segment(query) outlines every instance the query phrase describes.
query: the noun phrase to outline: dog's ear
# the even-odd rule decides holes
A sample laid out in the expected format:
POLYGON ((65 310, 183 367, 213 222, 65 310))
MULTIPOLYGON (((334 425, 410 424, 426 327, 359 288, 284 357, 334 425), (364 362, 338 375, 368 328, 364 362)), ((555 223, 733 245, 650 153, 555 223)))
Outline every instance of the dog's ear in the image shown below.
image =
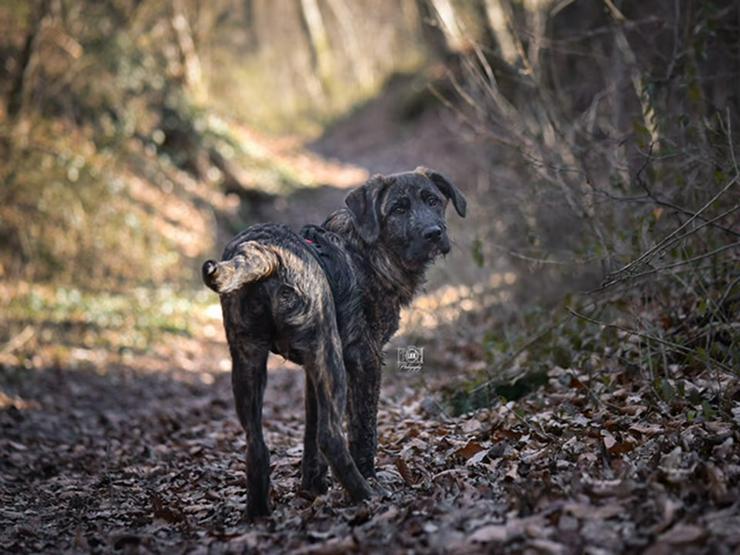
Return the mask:
POLYGON ((418 167, 414 172, 425 176, 432 181, 443 194, 447 198, 451 200, 457 212, 461 217, 465 217, 467 204, 465 197, 457 187, 443 175, 433 170, 423 167, 418 167))
POLYGON ((345 202, 351 216, 356 229, 363 241, 367 243, 373 243, 378 239, 380 232, 380 225, 379 214, 380 210, 379 203, 381 193, 387 183, 384 176, 378 174, 373 176, 362 186, 354 190, 346 197, 345 202))

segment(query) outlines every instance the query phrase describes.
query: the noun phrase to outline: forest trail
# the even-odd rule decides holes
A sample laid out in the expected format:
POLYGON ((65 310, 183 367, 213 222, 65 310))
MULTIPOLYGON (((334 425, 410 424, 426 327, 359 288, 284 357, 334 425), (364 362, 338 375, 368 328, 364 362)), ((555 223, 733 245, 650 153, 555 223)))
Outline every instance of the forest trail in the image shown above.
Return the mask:
POLYGON ((412 170, 419 166, 426 166, 443 171, 467 192, 472 193, 484 164, 480 143, 461 141, 457 119, 438 103, 430 101, 426 82, 419 82, 411 76, 397 76, 391 79, 380 95, 353 109, 351 113, 329 126, 320 137, 306 143, 296 139, 270 140, 246 129, 247 137, 253 137, 269 154, 269 158, 287 163, 305 171, 313 185, 298 190, 291 196, 260 207, 257 216, 262 219, 298 225, 298 222, 321 222, 331 211, 341 207, 348 190, 361 184, 373 173, 386 174, 412 170), (418 113, 402 115, 404 104, 432 103, 416 109, 418 113))
MULTIPOLYGON (((733 501, 736 472, 732 425, 707 419, 690 422, 685 414, 654 410, 650 391, 637 369, 615 369, 611 377, 621 386, 613 389, 586 371, 550 369, 543 388, 513 403, 492 402, 492 407, 455 418, 424 392, 436 376, 401 374, 389 356, 379 418, 378 495, 363 505, 351 506, 335 482, 327 495, 310 501, 300 494, 303 372, 272 358, 265 403, 264 427, 271 454, 273 515, 255 523, 244 522, 244 437, 232 408, 228 353, 215 317, 200 337, 169 336, 147 355, 80 360, 72 367, 47 366, 18 381, 3 398, 0 416, 2 464, 0 545, 8 552, 54 552, 219 553, 266 552, 332 553, 363 552, 476 553, 496 549, 512 553, 530 549, 545 553, 636 551, 652 544, 650 553, 693 552, 692 546, 702 544, 715 553, 729 552, 740 543, 740 516, 733 501), (707 453, 708 462, 699 462, 698 453, 707 453)), ((700 379, 693 382, 700 388, 709 385, 700 379)))
MULTIPOLYGON (((149 349, 140 351, 75 348, 64 352, 42 351, 32 369, 8 374, 0 417, 2 463, 0 547, 9 552, 241 553, 264 552, 329 553, 361 552, 474 553, 480 552, 601 553, 648 550, 654 554, 676 551, 729 553, 740 546, 740 517, 736 503, 738 466, 732 425, 709 418, 691 418, 679 407, 655 402, 651 384, 636 366, 615 367, 606 381, 585 369, 550 368, 536 391, 509 403, 491 398, 490 408, 456 417, 438 402, 437 391, 469 370, 470 359, 485 359, 478 346, 457 332, 443 335, 437 327, 407 328, 401 341, 444 335, 444 345, 430 350, 420 375, 404 374, 395 363, 395 344, 388 348, 380 415, 377 496, 361 506, 350 506, 335 481, 327 495, 311 501, 299 493, 302 434, 303 372, 275 357, 271 358, 264 412, 266 439, 271 451, 273 515, 257 523, 245 523, 244 437, 233 409, 229 373, 230 365, 215 296, 210 297, 191 333, 164 332, 149 349)), ((321 185, 306 188, 259 208, 258 218, 292 224, 321 221, 367 173, 400 171, 422 164, 443 169, 471 195, 478 157, 474 145, 461 144, 448 129, 454 122, 429 109, 409 123, 397 124, 396 100, 380 97, 336 125, 304 152, 294 144, 252 136, 266 151, 314 174, 321 185)), ((442 305, 433 301, 435 293, 447 299, 445 307, 464 305, 458 289, 439 287, 449 279, 443 268, 432 276, 430 290, 417 304, 423 315, 439 316, 442 305)), ((469 243, 460 239, 457 256, 444 265, 470 264, 469 243)), ((715 376, 699 375, 692 378, 695 388, 712 388, 715 376)), ((515 276, 501 268, 500 286, 515 284, 515 276)), ((95 327, 83 323, 81 333, 99 333, 95 327)), ((447 320, 454 326, 459 311, 447 320)))
MULTIPOLYGON (((397 519, 408 519, 408 539, 398 538, 399 545, 417 545, 433 527, 405 506, 417 497, 412 486, 421 478, 408 456, 423 448, 424 438, 444 433, 450 454, 468 445, 459 425, 424 419, 419 391, 390 382, 383 397, 380 420, 381 452, 378 459, 379 477, 387 495, 360 507, 350 507, 336 484, 328 495, 313 502, 299 495, 299 473, 302 444, 303 372, 272 358, 264 412, 265 435, 272 454, 272 501, 275 511, 271 518, 249 526, 242 521, 245 500, 243 457, 245 446, 243 433, 234 414, 230 388, 228 352, 221 332, 209 339, 172 338, 151 355, 131 357, 126 363, 101 361, 74 369, 47 368, 34 373, 33 380, 21 380, 11 396, 6 396, 0 422, 3 430, 0 448, 6 455, 2 488, 4 528, 0 542, 8 551, 122 551, 165 552, 207 549, 216 552, 252 550, 315 551, 355 549, 356 543, 382 550, 397 519), (400 507, 389 503, 392 495, 404 500, 400 507)), ((483 519, 497 503, 478 494, 469 498, 470 509, 483 519)), ((457 522, 468 512, 447 514, 457 522)))
MULTIPOLYGON (((0 536, 0 544, 12 551, 45 551, 52 548, 76 551, 136 550, 161 552, 207 546, 217 551, 250 548, 295 550, 332 549, 351 549, 353 540, 344 536, 358 524, 365 524, 377 548, 384 546, 395 523, 407 509, 386 506, 387 497, 360 508, 349 506, 337 485, 326 498, 312 502, 299 495, 299 464, 302 446, 303 371, 277 356, 271 356, 264 411, 265 433, 272 453, 274 517, 253 527, 243 525, 245 438, 234 413, 230 385, 230 362, 215 294, 190 335, 164 333, 150 350, 115 353, 103 348, 75 347, 60 356, 53 347, 38 349, 31 374, 9 375, 10 386, 0 399, 1 450, 6 454, 2 490, 4 528, 0 536)), ((342 204, 348 190, 362 183, 370 173, 401 171, 421 165, 465 158, 463 145, 454 145, 441 114, 426 112, 410 124, 398 125, 393 111, 403 84, 396 85, 385 95, 363 106, 310 146, 291 139, 272 138, 240 126, 235 132, 255 156, 290 166, 310 178, 311 185, 258 207, 253 218, 293 225, 319 221, 342 204)), ((385 489, 415 484, 421 478, 405 464, 409 451, 403 440, 436 433, 437 420, 424 421, 424 409, 438 415, 439 407, 424 393, 419 376, 400 374, 394 363, 385 382, 379 432, 383 446, 377 462, 385 489)), ((415 515, 410 521, 409 545, 416 544, 436 528, 415 515)), ((69 343, 64 327, 50 324, 29 337, 29 347, 42 335, 60 334, 69 343)), ((481 505, 478 495, 468 499, 482 519, 497 502, 481 505)), ((464 448, 468 440, 450 435, 447 450, 464 448)), ((82 323, 72 334, 96 334, 96 326, 82 323)), ((16 347, 8 344, 2 355, 11 358, 16 347)), ((415 496, 412 489, 403 494, 407 503, 415 496)))

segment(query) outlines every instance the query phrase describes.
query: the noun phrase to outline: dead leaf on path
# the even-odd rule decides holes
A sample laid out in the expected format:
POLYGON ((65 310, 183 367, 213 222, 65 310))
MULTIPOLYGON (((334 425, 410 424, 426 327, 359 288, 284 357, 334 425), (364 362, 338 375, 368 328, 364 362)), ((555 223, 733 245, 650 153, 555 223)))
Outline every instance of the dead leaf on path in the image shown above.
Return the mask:
POLYGON ((588 492, 598 497, 609 497, 613 496, 618 497, 625 497, 631 493, 631 485, 625 481, 620 479, 610 480, 601 480, 593 479, 588 476, 583 476, 583 482, 588 492))
POLYGON ((530 450, 521 453, 521 461, 527 464, 531 464, 541 459, 545 455, 549 452, 549 446, 546 446, 540 449, 530 450))
POLYGON ((229 539, 228 543, 231 549, 238 552, 248 551, 256 548, 258 543, 259 535, 257 532, 250 532, 235 536, 229 539))
POLYGON ((481 445, 482 444, 472 441, 470 441, 463 447, 459 449, 455 452, 455 455, 467 460, 469 459, 478 453, 487 449, 481 445))
POLYGON ((521 433, 504 428, 500 428, 493 431, 491 438, 494 442, 499 442, 507 440, 515 439, 519 439, 522 435, 521 433))
POLYGON ((620 405, 619 409, 623 414, 627 414, 633 416, 637 416, 646 411, 647 407, 643 405, 639 404, 623 404, 625 405, 620 405))
POLYGON ((706 533, 705 529, 695 525, 690 524, 678 523, 659 537, 660 541, 676 545, 692 543, 704 537, 706 533))
POLYGON ((617 444, 617 439, 608 431, 604 430, 602 434, 603 443, 607 450, 609 450, 617 444))
POLYGON ((341 538, 332 538, 319 544, 307 546, 294 552, 303 555, 342 555, 346 553, 355 551, 357 547, 354 537, 350 534, 341 538))
POLYGON ((488 450, 483 449, 471 457, 465 462, 466 466, 471 466, 479 464, 488 456, 488 450))
POLYGON ((721 502, 727 498, 727 481, 724 472, 714 464, 710 462, 705 463, 705 470, 709 483, 711 495, 716 501, 721 502))
POLYGON ((586 503, 567 503, 563 508, 563 512, 567 512, 580 519, 598 519, 607 520, 613 517, 624 513, 624 507, 616 503, 611 503, 599 506, 586 503))
POLYGON ((637 444, 636 442, 630 441, 620 441, 615 443, 612 447, 608 448, 608 452, 612 455, 619 456, 633 451, 637 444))
POLYGON ((395 461, 396 468, 407 485, 412 486, 416 485, 418 483, 418 479, 412 473, 404 459, 399 457, 395 461))
POLYGON ((73 542, 74 547, 80 551, 85 552, 90 552, 90 547, 88 542, 84 535, 82 528, 78 527, 75 533, 74 544, 73 542))
POLYGON ((740 426, 740 404, 736 403, 735 402, 735 407, 731 409, 731 414, 732 412, 734 423, 735 421, 736 425, 740 426))
POLYGON ((469 541, 477 543, 504 542, 509 538, 510 533, 505 524, 498 525, 488 525, 478 529, 470 536, 469 541))
POLYGON ((177 509, 167 506, 161 496, 156 493, 152 495, 151 500, 154 519, 161 519, 170 523, 177 523, 184 522, 186 519, 183 513, 177 509))
POLYGON ((733 437, 727 437, 727 439, 721 444, 717 446, 712 450, 712 454, 719 460, 724 460, 728 458, 732 450, 734 445, 734 441, 733 437))
POLYGON ((662 521, 655 526, 655 532, 663 532, 672 525, 676 517, 677 512, 681 509, 682 503, 669 497, 663 497, 657 501, 658 506, 661 507, 662 517, 662 521))
POLYGON ((380 523, 388 522, 393 521, 397 517, 399 513, 399 509, 395 506, 391 506, 385 511, 374 517, 373 521, 380 523))
POLYGON ((474 418, 470 418, 463 423, 462 428, 463 432, 468 433, 473 433, 478 431, 482 428, 482 424, 479 419, 474 418))
POLYGON ((660 425, 652 423, 636 423, 631 425, 629 429, 636 432, 649 436, 655 435, 661 433, 665 431, 664 427, 660 425))
POLYGON ((549 555, 560 555, 568 552, 564 545, 547 539, 534 539, 529 542, 529 546, 533 547, 538 553, 549 555))

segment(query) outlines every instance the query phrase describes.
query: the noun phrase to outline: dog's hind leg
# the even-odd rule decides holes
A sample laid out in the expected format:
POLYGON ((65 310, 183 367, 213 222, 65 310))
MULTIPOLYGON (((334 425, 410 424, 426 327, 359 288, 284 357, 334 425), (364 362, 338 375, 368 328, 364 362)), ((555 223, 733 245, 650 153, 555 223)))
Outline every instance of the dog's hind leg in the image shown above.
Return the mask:
POLYGON ((323 332, 316 335, 314 347, 306 357, 305 368, 313 382, 316 396, 318 447, 331 467, 334 475, 347 491, 354 502, 358 502, 371 496, 371 490, 352 459, 342 430, 347 391, 346 374, 342 358, 341 344, 334 319, 324 319, 318 328, 323 332))
POLYGON ((305 401, 306 417, 304 440, 304 448, 302 462, 302 488, 305 492, 315 495, 325 494, 328 488, 327 477, 327 464, 319 449, 318 438, 318 411, 315 386, 311 373, 306 373, 305 401))
POLYGON ((232 385, 238 417, 246 433, 247 447, 246 459, 248 496, 247 501, 247 515, 250 519, 269 514, 269 492, 270 486, 269 451, 264 440, 262 430, 262 409, 263 397, 266 384, 266 363, 269 350, 268 346, 261 342, 254 342, 252 338, 243 334, 227 331, 233 366, 232 371, 232 385))

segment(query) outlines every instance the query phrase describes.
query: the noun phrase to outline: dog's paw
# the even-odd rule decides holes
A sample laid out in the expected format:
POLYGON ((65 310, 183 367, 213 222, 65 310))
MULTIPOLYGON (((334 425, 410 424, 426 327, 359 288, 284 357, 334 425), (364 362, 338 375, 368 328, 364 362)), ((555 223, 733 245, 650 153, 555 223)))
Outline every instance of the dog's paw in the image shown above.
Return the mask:
POLYGON ((372 489, 373 497, 383 500, 388 499, 392 496, 392 490, 388 488, 384 485, 376 478, 372 477, 368 481, 370 488, 372 489))
POLYGON ((364 478, 369 479, 376 477, 376 473, 374 464, 372 460, 367 461, 362 461, 356 464, 360 472, 364 478))
POLYGON ((256 502, 258 501, 252 503, 248 501, 246 511, 246 520, 249 522, 253 522, 270 516, 271 511, 269 505, 266 501, 264 502, 256 502))
POLYGON ((349 493, 352 501, 356 503, 364 501, 372 497, 374 493, 372 489, 369 485, 364 479, 354 487, 349 493))
POLYGON ((302 480, 301 489, 302 494, 310 500, 327 493, 329 485, 327 477, 323 476, 324 477, 315 477, 311 479, 306 479, 302 480))

